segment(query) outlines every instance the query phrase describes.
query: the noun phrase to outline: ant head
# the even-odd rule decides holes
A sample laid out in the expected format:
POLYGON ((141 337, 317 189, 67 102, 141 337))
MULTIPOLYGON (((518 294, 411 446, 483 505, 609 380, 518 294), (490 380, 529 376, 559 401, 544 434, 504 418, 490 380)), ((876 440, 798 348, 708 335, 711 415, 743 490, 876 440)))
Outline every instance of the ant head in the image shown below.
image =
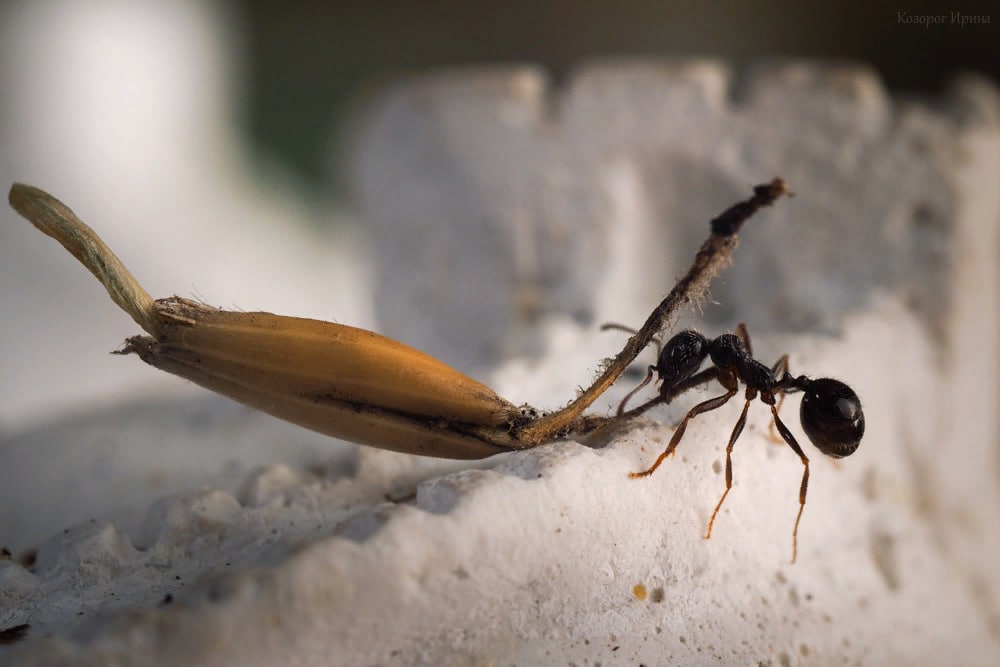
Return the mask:
POLYGON ((800 407, 800 416, 802 427, 811 441, 822 453, 835 458, 841 458, 852 454, 858 447, 865 430, 865 420, 860 400, 854 391, 845 383, 829 378, 823 378, 808 381, 800 407))
POLYGON ((685 330, 673 336, 661 349, 656 367, 660 379, 664 386, 672 386, 690 377, 697 371, 708 354, 708 341, 702 334, 693 330, 685 330))

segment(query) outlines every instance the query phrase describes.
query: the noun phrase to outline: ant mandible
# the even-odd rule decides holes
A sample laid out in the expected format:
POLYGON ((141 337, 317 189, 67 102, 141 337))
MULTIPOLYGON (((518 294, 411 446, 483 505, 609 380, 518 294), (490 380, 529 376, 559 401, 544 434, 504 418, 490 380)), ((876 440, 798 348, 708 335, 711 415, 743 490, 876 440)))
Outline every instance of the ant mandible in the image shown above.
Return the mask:
MULTIPOLYGON (((667 447, 649 469, 628 475, 633 479, 651 475, 667 457, 674 453, 686 430, 688 422, 697 415, 720 408, 736 395, 740 380, 745 384, 745 405, 734 427, 726 449, 726 487, 711 516, 705 538, 710 538, 715 519, 732 486, 732 450, 745 425, 749 404, 757 397, 770 407, 775 425, 782 438, 799 457, 804 467, 799 494, 800 505, 793 530, 793 564, 797 555, 797 532, 805 503, 809 476, 809 461, 791 432, 779 417, 775 396, 803 391, 800 412, 801 424, 809 439, 819 451, 833 458, 847 457, 857 449, 866 428, 861 403, 855 392, 843 382, 829 378, 811 379, 802 375, 795 377, 788 372, 788 354, 784 355, 770 368, 753 358, 750 339, 745 325, 741 323, 734 334, 724 334, 710 340, 695 330, 681 331, 660 347, 656 366, 649 366, 645 379, 622 400, 616 413, 619 418, 634 417, 657 405, 670 403, 675 397, 696 386, 716 380, 726 389, 726 393, 694 405, 679 423, 667 447), (654 372, 661 383, 657 397, 625 413, 626 403, 653 379, 654 372), (698 372, 706 357, 711 360, 713 366, 698 372)), ((616 329, 634 333, 633 329, 617 324, 604 324, 601 330, 616 329)))

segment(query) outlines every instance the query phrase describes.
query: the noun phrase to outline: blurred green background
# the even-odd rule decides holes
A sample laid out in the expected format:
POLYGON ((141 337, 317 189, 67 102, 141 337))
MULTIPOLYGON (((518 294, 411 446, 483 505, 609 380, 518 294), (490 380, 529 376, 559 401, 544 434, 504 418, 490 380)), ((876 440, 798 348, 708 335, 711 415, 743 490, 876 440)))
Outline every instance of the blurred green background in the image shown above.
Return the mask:
POLYGON ((937 94, 956 71, 976 71, 1000 80, 1000 6, 995 3, 871 2, 796 2, 781 0, 758 2, 534 2, 523 0, 501 3, 437 1, 309 2, 276 3, 264 0, 243 0, 231 8, 244 14, 248 55, 246 125, 255 148, 315 185, 328 174, 331 132, 335 143, 344 141, 345 122, 360 99, 394 76, 424 69, 467 64, 529 62, 546 66, 556 83, 581 63, 594 58, 625 56, 705 56, 723 59, 739 69, 763 58, 782 57, 861 60, 875 67, 893 93, 937 94), (985 19, 990 23, 958 23, 953 13, 985 19), (942 23, 928 26, 919 22, 925 16, 944 16, 942 23))

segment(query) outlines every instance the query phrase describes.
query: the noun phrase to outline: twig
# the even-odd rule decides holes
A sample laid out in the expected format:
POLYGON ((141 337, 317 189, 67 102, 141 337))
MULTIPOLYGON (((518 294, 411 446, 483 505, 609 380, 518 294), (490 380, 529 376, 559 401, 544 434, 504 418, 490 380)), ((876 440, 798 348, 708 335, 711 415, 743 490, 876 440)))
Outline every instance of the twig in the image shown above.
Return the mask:
POLYGON ((756 186, 752 197, 731 207, 711 221, 711 234, 699 250, 692 265, 686 274, 649 316, 637 333, 628 340, 624 348, 607 366, 595 382, 564 408, 525 425, 514 433, 515 447, 529 448, 552 440, 557 434, 572 432, 589 432, 603 425, 606 420, 581 417, 583 411, 610 387, 654 338, 666 331, 678 314, 680 308, 704 298, 712 279, 730 263, 732 253, 738 243, 737 233, 745 221, 761 208, 773 204, 780 196, 792 194, 784 180, 776 178, 769 183, 756 186))

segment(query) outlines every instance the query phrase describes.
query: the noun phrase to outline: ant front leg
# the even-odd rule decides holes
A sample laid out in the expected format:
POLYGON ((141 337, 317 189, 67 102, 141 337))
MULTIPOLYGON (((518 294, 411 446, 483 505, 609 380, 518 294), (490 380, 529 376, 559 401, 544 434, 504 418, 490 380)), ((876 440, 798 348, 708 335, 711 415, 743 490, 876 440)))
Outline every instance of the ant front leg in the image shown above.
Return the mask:
POLYGON ((737 392, 737 379, 734 373, 728 372, 719 376, 719 380, 727 390, 725 394, 708 400, 696 405, 689 411, 678 425, 667 447, 650 468, 640 472, 629 473, 629 478, 634 479, 651 475, 667 457, 673 454, 684 434, 689 421, 697 415, 717 409, 729 401, 737 392))
POLYGON ((624 397, 620 403, 616 412, 616 417, 622 417, 625 410, 625 406, 630 399, 650 382, 653 376, 656 371, 656 367, 651 365, 648 369, 645 379, 624 397))
POLYGON ((809 460, 790 431, 780 418, 772 396, 762 395, 762 400, 770 405, 775 424, 782 438, 800 458, 804 468, 803 474, 800 486, 799 499, 800 506, 798 511, 793 530, 793 555, 791 563, 795 563, 797 556, 797 532, 805 504, 809 477, 809 460))
MULTIPOLYGON (((616 419, 630 419, 640 416, 650 409, 658 405, 670 404, 674 398, 683 393, 699 386, 718 379, 720 374, 718 368, 713 366, 685 380, 673 385, 662 385, 658 395, 637 407, 622 413, 617 414, 616 419)), ((624 399, 626 400, 640 388, 638 387, 624 399)))
POLYGON ((745 397, 745 404, 740 416, 734 427, 726 449, 726 487, 711 516, 704 539, 710 539, 714 522, 721 507, 732 487, 733 475, 732 462, 731 458, 735 443, 741 434, 746 422, 747 413, 752 400, 757 397, 757 390, 747 386, 745 397))

